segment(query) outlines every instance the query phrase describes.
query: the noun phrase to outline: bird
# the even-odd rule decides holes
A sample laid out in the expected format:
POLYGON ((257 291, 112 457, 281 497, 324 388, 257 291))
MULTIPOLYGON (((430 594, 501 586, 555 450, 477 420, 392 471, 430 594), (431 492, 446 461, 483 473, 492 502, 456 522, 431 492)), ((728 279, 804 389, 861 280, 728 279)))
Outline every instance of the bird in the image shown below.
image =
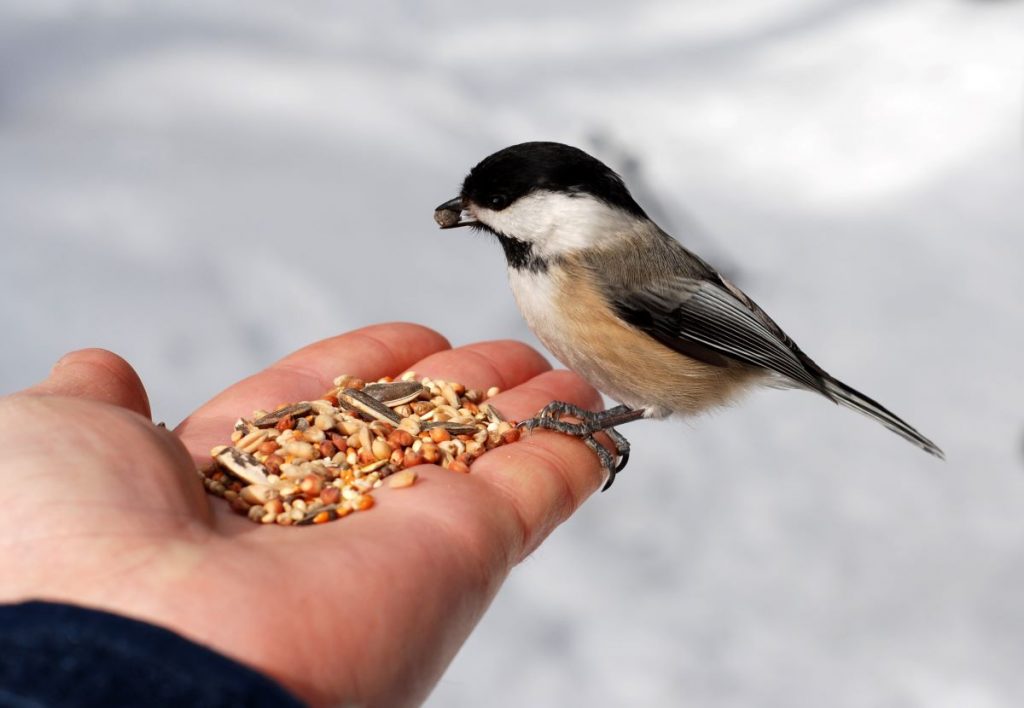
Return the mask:
POLYGON ((519 425, 528 430, 547 429, 578 437, 597 454, 607 474, 606 491, 629 460, 630 445, 615 427, 635 420, 694 415, 732 402, 749 389, 759 386, 808 390, 869 417, 933 456, 945 459, 938 446, 884 406, 833 377, 811 359, 753 299, 652 221, 615 171, 581 149, 555 142, 523 142, 495 152, 470 169, 458 195, 435 208, 434 219, 442 229, 468 227, 494 235, 504 251, 513 296, 529 328, 557 359, 619 405, 596 412, 556 400, 519 425), (601 431, 611 440, 611 451, 594 437, 601 431))

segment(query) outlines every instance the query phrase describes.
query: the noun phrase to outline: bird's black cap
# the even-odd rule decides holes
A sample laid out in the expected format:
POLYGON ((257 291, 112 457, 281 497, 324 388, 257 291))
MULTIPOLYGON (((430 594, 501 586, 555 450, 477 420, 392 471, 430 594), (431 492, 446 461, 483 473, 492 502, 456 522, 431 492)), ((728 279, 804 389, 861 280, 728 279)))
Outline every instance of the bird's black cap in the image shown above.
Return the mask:
POLYGON ((501 210, 518 199, 536 190, 545 190, 570 194, 588 194, 641 218, 647 218, 645 213, 632 197, 619 176, 600 161, 577 148, 554 142, 528 142, 511 146, 488 156, 473 168, 463 183, 461 196, 481 206, 496 210, 501 210))

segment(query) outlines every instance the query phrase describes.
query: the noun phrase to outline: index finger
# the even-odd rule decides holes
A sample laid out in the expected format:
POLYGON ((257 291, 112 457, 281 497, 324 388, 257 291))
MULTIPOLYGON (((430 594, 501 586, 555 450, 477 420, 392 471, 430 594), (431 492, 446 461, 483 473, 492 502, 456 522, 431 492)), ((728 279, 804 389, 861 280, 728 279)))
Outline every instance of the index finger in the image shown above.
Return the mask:
MULTIPOLYGON (((500 544, 512 549, 508 556, 515 562, 529 554, 562 522, 570 516, 603 483, 605 474, 595 454, 580 441, 564 434, 537 431, 512 444, 493 449, 474 462, 465 485, 479 487, 481 482, 492 503, 477 506, 487 515, 500 544), (497 514, 498 509, 507 510, 508 514, 497 514)), ((509 342, 485 342, 437 353, 415 365, 416 372, 482 387, 495 384, 505 389, 489 401, 511 420, 522 420, 533 416, 548 403, 559 400, 591 409, 601 409, 601 399, 598 393, 576 374, 565 370, 549 371, 547 366, 535 368, 526 377, 519 366, 511 376, 513 355, 524 356, 516 349, 527 351, 524 344, 513 347, 509 342)), ((445 478, 451 473, 427 467, 423 473, 445 478)))

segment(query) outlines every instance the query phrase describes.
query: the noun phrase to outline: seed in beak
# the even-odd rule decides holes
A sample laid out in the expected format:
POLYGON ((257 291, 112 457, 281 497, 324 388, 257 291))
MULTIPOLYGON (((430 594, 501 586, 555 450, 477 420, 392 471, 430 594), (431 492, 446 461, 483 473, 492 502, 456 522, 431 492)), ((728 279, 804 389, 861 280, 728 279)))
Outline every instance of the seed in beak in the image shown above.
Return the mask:
POLYGON ((449 209, 439 209, 434 212, 434 218, 435 220, 441 228, 452 228, 460 221, 460 211, 457 211, 449 209))

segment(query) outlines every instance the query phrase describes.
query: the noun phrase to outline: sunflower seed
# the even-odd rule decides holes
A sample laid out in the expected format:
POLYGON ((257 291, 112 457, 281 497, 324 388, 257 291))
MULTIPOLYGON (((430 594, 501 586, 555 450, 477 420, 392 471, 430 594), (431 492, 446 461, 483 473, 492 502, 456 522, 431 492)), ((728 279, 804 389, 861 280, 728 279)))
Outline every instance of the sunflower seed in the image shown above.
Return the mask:
POLYGON ((291 405, 285 406, 261 417, 252 422, 254 426, 261 428, 266 428, 273 427, 284 418, 289 415, 293 417, 303 416, 312 411, 312 405, 308 402, 300 402, 291 405))
POLYGON ((389 383, 372 383, 365 386, 362 391, 385 405, 394 407, 415 400, 425 389, 418 381, 397 381, 389 383))
POLYGON ((495 423, 499 423, 507 420, 505 417, 496 407, 489 403, 485 403, 480 406, 481 410, 485 411, 490 422, 495 423))
POLYGON ((250 484, 268 484, 265 467, 253 456, 235 447, 226 446, 219 450, 215 448, 212 456, 224 469, 250 484))
POLYGON ((422 430, 428 430, 440 428, 446 430, 453 436, 462 435, 472 435, 480 429, 477 425, 465 423, 461 423, 449 421, 433 421, 425 423, 421 427, 422 430))
POLYGON ((359 390, 353 389, 346 389, 337 393, 339 402, 365 415, 370 419, 385 420, 397 426, 401 421, 401 417, 381 402, 359 390))

